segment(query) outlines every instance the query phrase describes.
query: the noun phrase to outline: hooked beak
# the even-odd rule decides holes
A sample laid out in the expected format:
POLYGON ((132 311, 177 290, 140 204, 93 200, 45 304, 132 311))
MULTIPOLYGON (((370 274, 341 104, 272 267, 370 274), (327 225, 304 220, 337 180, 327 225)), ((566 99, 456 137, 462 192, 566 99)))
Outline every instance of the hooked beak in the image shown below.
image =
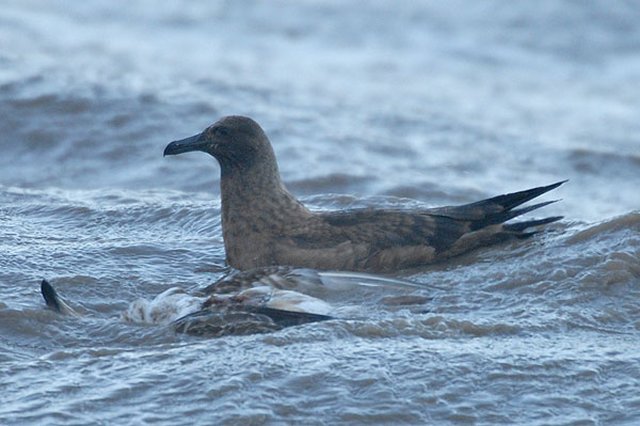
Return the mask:
POLYGON ((205 140, 203 133, 183 139, 171 142, 166 147, 164 151, 163 156, 180 154, 185 152, 198 151, 205 151, 207 144, 205 140))

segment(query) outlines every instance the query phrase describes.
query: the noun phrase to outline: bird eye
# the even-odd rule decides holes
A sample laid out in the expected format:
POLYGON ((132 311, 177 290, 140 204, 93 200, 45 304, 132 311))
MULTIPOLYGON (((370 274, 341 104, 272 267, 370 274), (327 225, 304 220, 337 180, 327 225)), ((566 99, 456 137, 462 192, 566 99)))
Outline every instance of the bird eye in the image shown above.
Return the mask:
POLYGON ((217 126, 212 129, 215 136, 222 137, 227 136, 229 132, 228 133, 228 129, 224 127, 217 126))

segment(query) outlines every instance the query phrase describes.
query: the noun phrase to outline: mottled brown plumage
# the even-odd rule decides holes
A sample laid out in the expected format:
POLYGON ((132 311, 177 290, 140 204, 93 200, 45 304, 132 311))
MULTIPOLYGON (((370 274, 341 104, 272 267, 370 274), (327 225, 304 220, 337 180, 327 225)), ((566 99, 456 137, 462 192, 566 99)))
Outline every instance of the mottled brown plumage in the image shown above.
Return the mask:
POLYGON ((221 167, 222 224, 224 241, 228 263, 235 268, 242 270, 271 265, 287 265, 310 268, 384 272, 433 263, 477 248, 513 238, 523 238, 533 234, 526 229, 555 221, 561 217, 554 217, 511 224, 503 224, 507 220, 548 204, 548 202, 518 209, 516 207, 559 186, 564 182, 500 196, 467 205, 419 210, 362 209, 331 212, 312 212, 300 203, 285 187, 281 181, 275 156, 268 138, 259 125, 248 117, 230 116, 223 118, 195 136, 169 143, 163 155, 172 155, 197 150, 207 152, 217 159, 221 167))

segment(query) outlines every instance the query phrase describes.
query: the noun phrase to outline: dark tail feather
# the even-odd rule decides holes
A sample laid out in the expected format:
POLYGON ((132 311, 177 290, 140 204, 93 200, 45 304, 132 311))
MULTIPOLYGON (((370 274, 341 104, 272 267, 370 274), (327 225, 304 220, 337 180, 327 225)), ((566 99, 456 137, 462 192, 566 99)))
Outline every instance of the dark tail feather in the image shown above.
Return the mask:
POLYGON ((510 210, 507 216, 504 221, 514 218, 527 213, 546 206, 560 201, 561 200, 553 200, 544 202, 525 207, 517 209, 510 210))
POLYGON ((431 212, 434 215, 439 215, 459 220, 470 221, 472 230, 477 230, 487 226, 502 223, 521 215, 548 205, 558 200, 539 203, 531 206, 515 209, 517 207, 537 197, 558 187, 567 181, 566 180, 546 186, 539 187, 513 193, 501 195, 487 199, 472 203, 458 206, 450 206, 432 209, 431 212))
POLYGON ((525 221, 512 224, 505 224, 503 229, 510 231, 518 233, 530 228, 547 224, 555 222, 563 218, 563 216, 555 216, 551 217, 545 218, 544 219, 525 221))
POLYGON ((469 205, 475 207, 487 207, 493 205, 498 205, 504 210, 508 211, 537 197, 558 187, 568 181, 564 180, 547 186, 543 186, 508 194, 501 195, 477 202, 469 205))
MULTIPOLYGON (((559 201, 555 200, 538 203, 533 205, 520 208, 515 208, 530 200, 554 189, 561 185, 567 181, 563 181, 546 186, 531 189, 514 193, 502 195, 468 205, 473 210, 479 210, 484 212, 481 218, 472 221, 472 230, 477 230, 492 225, 503 223, 516 217, 559 201)), ((531 222, 522 222, 526 224, 531 222)))
POLYGON ((517 209, 510 210, 504 211, 500 213, 492 214, 488 215, 484 220, 474 222, 472 228, 475 229, 479 229, 489 225, 499 224, 532 211, 546 206, 555 203, 560 200, 552 200, 517 209))

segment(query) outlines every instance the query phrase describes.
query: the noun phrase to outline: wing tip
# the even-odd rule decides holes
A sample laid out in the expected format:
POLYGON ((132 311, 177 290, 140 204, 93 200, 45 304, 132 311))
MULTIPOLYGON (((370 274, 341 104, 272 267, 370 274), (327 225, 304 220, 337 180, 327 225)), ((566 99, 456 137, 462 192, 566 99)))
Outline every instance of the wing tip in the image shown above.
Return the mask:
POLYGON ((60 300, 58 295, 54 288, 46 279, 42 279, 40 287, 41 287, 41 293, 45 302, 46 306, 56 312, 61 313, 62 310, 60 304, 60 300))
POLYGON ((536 227, 552 223, 559 221, 565 217, 563 216, 552 216, 542 219, 537 219, 503 225, 504 229, 513 232, 517 233, 519 237, 527 237, 535 234, 537 232, 524 233, 524 231, 530 228, 536 227))
POLYGON ((79 316, 79 314, 65 302, 63 298, 61 298, 53 286, 46 279, 42 279, 40 284, 41 292, 43 298, 47 307, 52 310, 58 313, 71 315, 74 316, 79 316))

